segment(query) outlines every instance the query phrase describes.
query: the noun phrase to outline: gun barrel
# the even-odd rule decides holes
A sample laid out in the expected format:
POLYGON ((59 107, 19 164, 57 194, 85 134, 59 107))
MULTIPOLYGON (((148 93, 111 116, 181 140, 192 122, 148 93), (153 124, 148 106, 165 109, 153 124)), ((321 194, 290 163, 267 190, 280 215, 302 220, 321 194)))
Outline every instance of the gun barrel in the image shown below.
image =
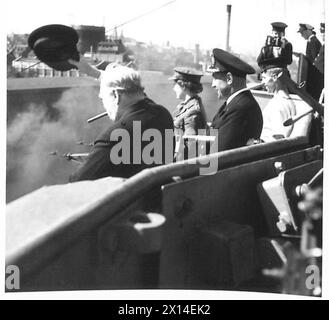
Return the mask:
POLYGON ((305 116, 313 112, 315 110, 311 109, 310 110, 294 118, 290 118, 283 123, 284 126, 289 126, 293 124, 305 116))

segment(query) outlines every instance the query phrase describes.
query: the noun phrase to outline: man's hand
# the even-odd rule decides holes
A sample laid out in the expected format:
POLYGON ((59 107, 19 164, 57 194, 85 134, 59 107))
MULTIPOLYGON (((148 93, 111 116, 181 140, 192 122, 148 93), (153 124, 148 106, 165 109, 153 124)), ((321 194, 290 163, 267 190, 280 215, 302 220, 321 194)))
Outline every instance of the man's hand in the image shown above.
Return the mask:
POLYGON ((73 65, 77 67, 80 72, 87 74, 87 75, 95 78, 99 78, 101 71, 100 71, 89 64, 85 58, 81 56, 80 57, 80 61, 76 61, 71 59, 68 59, 68 62, 73 65))

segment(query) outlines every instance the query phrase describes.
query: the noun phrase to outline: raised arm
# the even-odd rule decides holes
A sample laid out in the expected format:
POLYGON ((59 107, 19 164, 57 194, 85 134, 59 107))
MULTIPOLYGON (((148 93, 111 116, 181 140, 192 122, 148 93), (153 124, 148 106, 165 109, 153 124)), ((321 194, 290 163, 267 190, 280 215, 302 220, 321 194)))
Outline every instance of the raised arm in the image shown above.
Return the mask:
POLYGON ((77 67, 79 71, 87 75, 98 79, 100 77, 101 73, 101 71, 94 67, 89 64, 87 60, 83 57, 81 55, 80 60, 81 61, 77 61, 70 59, 69 58, 68 62, 77 67))

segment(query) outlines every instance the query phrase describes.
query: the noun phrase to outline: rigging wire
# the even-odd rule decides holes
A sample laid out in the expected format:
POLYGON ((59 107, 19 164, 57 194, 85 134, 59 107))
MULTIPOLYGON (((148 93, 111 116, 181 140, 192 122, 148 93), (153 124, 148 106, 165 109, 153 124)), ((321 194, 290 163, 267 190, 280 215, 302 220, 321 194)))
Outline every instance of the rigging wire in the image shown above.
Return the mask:
POLYGON ((137 20, 152 13, 169 5, 172 4, 178 0, 172 0, 160 6, 149 11, 138 16, 120 24, 106 31, 109 32, 116 30, 116 29, 125 25, 129 23, 137 20))
MULTIPOLYGON (((110 32, 117 29, 119 27, 121 27, 127 24, 137 20, 150 14, 167 6, 177 1, 178 0, 173 0, 164 4, 149 11, 131 19, 124 22, 118 25, 111 29, 108 29, 107 32, 110 32)), ((38 61, 38 62, 25 68, 20 71, 21 72, 25 71, 38 64, 42 62, 40 61, 38 61)), ((19 58, 21 58, 20 56, 19 58)))

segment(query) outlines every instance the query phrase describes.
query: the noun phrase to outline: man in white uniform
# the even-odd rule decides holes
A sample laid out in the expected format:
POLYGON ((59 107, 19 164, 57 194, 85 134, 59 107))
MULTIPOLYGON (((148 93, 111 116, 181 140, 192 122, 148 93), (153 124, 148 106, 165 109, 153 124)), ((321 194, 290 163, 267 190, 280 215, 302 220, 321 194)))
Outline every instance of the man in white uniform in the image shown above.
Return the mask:
POLYGON ((264 84, 268 92, 273 93, 274 96, 262 111, 264 123, 261 135, 261 140, 268 142, 284 138, 296 136, 308 136, 312 117, 311 113, 289 126, 285 126, 284 124, 287 120, 295 118, 299 115, 303 114, 311 109, 311 107, 299 98, 290 96, 285 83, 281 80, 280 75, 281 73, 288 72, 286 68, 278 68, 272 67, 265 70, 264 69, 262 75, 264 84))

